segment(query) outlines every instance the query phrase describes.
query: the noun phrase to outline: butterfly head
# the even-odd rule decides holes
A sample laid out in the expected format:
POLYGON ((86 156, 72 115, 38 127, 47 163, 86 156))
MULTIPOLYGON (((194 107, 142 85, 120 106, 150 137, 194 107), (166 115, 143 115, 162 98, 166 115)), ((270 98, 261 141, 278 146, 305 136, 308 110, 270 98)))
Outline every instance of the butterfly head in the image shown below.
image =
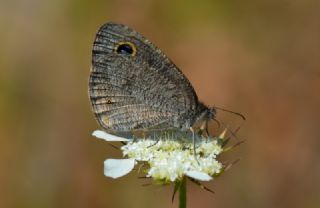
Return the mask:
POLYGON ((217 113, 215 108, 213 107, 209 107, 207 112, 207 116, 208 120, 211 120, 215 118, 216 117, 216 113, 217 113))

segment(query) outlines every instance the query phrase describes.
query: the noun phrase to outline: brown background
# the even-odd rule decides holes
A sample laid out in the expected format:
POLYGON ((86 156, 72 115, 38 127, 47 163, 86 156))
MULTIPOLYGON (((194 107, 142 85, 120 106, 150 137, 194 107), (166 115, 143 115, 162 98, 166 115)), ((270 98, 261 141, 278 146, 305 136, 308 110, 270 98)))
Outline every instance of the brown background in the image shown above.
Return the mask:
POLYGON ((0 207, 145 207, 176 207, 177 203, 171 204, 172 187, 141 186, 149 181, 137 179, 136 172, 117 180, 105 178, 102 171, 104 159, 120 157, 120 153, 111 148, 107 143, 93 138, 90 133, 98 127, 91 112, 87 94, 87 88, 93 38, 98 27, 106 21, 114 21, 127 24, 139 31, 161 48, 182 70, 193 84, 201 100, 208 104, 222 106, 245 114, 248 119, 237 136, 247 140, 229 158, 241 158, 241 162, 221 177, 207 185, 216 191, 215 196, 190 183, 188 191, 188 207, 282 207, 320 207, 319 167, 320 145, 320 95, 320 5, 318 0, 208 1, 157 0, 133 1, 101 1, 70 0, 46 1, 40 0, 18 1, 1 1, 0 10, 0 139, 0 207))

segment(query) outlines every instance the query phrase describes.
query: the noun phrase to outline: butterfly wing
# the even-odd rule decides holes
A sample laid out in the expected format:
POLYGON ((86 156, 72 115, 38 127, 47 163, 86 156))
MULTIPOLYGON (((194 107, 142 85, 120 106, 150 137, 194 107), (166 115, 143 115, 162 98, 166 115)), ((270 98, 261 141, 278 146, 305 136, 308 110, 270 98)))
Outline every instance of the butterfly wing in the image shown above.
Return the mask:
MULTIPOLYGON (((96 64, 91 73, 90 78, 90 85, 89 92, 93 109, 99 122, 104 128, 117 131, 126 131, 144 129, 151 129, 166 123, 168 119, 172 116, 170 112, 160 110, 149 105, 141 98, 144 87, 139 84, 138 80, 141 75, 137 73, 129 73, 122 69, 122 67, 127 67, 137 72, 139 71, 143 72, 143 66, 138 67, 133 65, 130 61, 122 57, 114 57, 111 55, 105 58, 111 58, 111 60, 104 59, 102 65, 96 64)), ((162 126, 164 128, 168 127, 168 125, 162 126)))
POLYGON ((156 47, 141 35, 128 27, 120 24, 108 23, 101 27, 96 36, 93 48, 92 67, 89 83, 89 93, 93 109, 100 124, 107 129, 117 131, 124 131, 153 129, 174 127, 175 128, 186 128, 192 125, 198 112, 200 104, 193 88, 188 80, 176 66, 156 47))

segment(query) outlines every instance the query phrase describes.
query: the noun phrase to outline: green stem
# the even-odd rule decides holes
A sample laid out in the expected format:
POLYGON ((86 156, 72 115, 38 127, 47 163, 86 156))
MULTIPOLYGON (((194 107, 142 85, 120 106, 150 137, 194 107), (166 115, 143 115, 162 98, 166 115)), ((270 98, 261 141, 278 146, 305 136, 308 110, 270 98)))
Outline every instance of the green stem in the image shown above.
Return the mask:
POLYGON ((186 203, 187 199, 186 192, 186 177, 183 177, 183 178, 180 185, 179 190, 179 208, 186 208, 186 203))

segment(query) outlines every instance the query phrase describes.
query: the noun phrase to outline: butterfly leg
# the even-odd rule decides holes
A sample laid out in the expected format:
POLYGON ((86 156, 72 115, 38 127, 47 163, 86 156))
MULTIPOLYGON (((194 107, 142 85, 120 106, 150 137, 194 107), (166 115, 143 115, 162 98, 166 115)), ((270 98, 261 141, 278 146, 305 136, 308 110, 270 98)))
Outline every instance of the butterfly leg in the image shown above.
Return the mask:
POLYGON ((159 137, 154 134, 153 136, 155 137, 153 138, 155 141, 155 143, 148 146, 146 147, 149 148, 156 145, 160 140, 160 137, 159 137))
POLYGON ((198 164, 200 164, 196 156, 196 147, 195 134, 194 130, 191 126, 190 129, 190 130, 192 133, 193 148, 194 157, 198 164))
POLYGON ((203 121, 203 122, 200 127, 201 136, 202 135, 203 135, 208 138, 209 137, 208 126, 208 121, 207 120, 203 121))

